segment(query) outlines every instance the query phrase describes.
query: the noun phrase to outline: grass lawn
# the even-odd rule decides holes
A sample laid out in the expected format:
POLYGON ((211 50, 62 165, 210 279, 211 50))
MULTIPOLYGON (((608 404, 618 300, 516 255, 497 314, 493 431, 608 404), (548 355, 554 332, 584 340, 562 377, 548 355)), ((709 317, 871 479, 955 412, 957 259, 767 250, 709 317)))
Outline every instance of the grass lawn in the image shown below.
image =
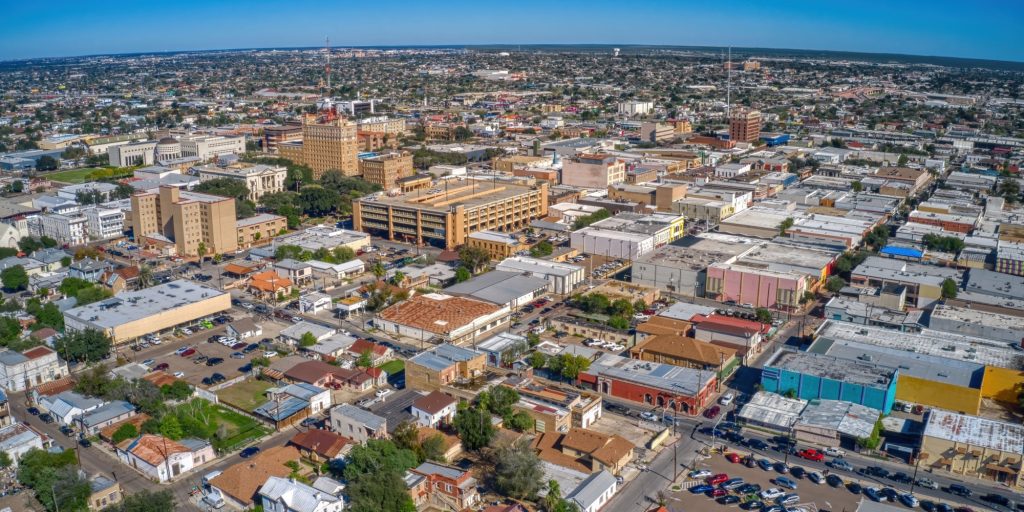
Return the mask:
POLYGON ((379 368, 388 373, 388 375, 394 375, 404 370, 404 361, 400 360, 391 360, 379 366, 379 368))
POLYGON ((214 407, 221 425, 226 429, 227 436, 217 442, 215 447, 221 451, 229 451, 242 446, 269 433, 269 429, 257 421, 219 405, 214 407))
POLYGON ((217 395, 219 400, 245 411, 250 412, 267 400, 265 394, 266 390, 274 386, 271 383, 259 380, 247 380, 217 391, 217 395))
MULTIPOLYGON (((95 171, 102 171, 108 169, 92 167, 87 168, 77 169, 62 171, 46 174, 45 178, 57 181, 74 184, 82 183, 91 180, 89 175, 95 171)), ((132 171, 130 169, 125 170, 124 175, 130 175, 132 171)))

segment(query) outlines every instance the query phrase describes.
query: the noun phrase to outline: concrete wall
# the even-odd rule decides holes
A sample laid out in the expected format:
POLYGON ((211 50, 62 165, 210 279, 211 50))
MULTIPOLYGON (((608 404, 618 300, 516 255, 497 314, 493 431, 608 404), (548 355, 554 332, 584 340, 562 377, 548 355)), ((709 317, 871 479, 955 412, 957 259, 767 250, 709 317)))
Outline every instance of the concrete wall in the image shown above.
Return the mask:
POLYGON ((900 375, 897 387, 896 397, 898 400, 933 407, 975 415, 979 413, 981 405, 982 390, 922 379, 906 375, 900 375))

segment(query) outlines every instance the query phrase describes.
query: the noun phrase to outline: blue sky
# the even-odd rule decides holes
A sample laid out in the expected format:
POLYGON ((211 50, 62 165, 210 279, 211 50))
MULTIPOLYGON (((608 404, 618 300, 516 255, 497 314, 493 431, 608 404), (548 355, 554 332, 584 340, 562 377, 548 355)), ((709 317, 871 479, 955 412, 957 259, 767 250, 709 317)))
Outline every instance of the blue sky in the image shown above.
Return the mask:
POLYGON ((572 43, 650 44, 787 48, 898 53, 1024 61, 1024 46, 1016 35, 1024 18, 1024 0, 864 0, 857 2, 834 0, 686 0, 664 1, 546 0, 469 1, 459 0, 290 0, 233 2, 216 0, 50 1, 44 2, 0 0, 0 59, 134 52, 321 45, 327 35, 334 45, 400 45, 572 43))

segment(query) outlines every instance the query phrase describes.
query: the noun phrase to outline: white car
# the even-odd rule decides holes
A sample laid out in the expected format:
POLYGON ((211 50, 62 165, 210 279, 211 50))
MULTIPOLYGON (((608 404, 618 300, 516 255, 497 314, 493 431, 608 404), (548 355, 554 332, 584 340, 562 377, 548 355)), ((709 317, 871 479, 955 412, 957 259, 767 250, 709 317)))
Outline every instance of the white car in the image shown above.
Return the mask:
POLYGON ((657 421, 658 418, 654 413, 647 411, 640 413, 641 418, 648 421, 657 421))
POLYGON ((916 481, 918 486, 934 490, 937 490, 939 487, 937 483, 930 479, 926 478, 920 478, 916 481))
POLYGON ((688 474, 688 476, 693 479, 703 479, 713 475, 711 471, 702 469, 703 470, 696 470, 688 474))
POLYGON ((833 457, 843 457, 846 453, 845 451, 837 447, 828 447, 821 451, 826 455, 833 457))
POLYGON ((173 376, 180 379, 185 377, 185 373, 180 371, 176 371, 178 372, 174 372, 173 376))
POLYGON ((777 488, 770 488, 760 492, 759 496, 764 500, 772 501, 786 494, 785 492, 777 488))
POLYGON ((384 388, 385 389, 380 389, 375 392, 375 396, 379 398, 384 398, 393 393, 394 392, 392 389, 384 388))
POLYGON ((266 351, 263 353, 263 357, 270 358, 275 357, 279 354, 275 351, 266 351))
POLYGON ((734 394, 730 392, 724 395, 720 398, 719 403, 724 406, 728 406, 733 402, 735 398, 734 394))
POLYGON ((809 480, 816 484, 820 484, 824 481, 824 477, 820 473, 816 472, 811 472, 807 474, 809 480))
POLYGON ((160 338, 158 337, 154 337, 149 341, 154 345, 160 345, 162 342, 160 338))
POLYGON ((192 334, 192 330, 188 328, 182 328, 181 331, 184 335, 190 335, 192 334))
POLYGON ((611 351, 616 352, 620 352, 625 349, 625 346, 619 344, 613 343, 606 345, 605 348, 611 351))

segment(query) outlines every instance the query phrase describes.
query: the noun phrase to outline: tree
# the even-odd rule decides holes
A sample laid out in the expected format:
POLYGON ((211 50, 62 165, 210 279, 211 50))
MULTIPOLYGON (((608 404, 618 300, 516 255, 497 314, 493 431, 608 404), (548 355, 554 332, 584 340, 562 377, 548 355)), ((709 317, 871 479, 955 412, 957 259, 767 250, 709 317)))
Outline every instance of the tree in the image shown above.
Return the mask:
POLYGON ((207 248, 205 242, 200 241, 197 246, 197 254, 201 264, 205 259, 207 252, 207 248))
POLYGON ((464 446, 469 450, 476 451, 489 445, 495 434, 495 429, 492 423, 490 414, 478 404, 470 405, 461 403, 454 419, 454 425, 464 446))
POLYGON ((779 223, 779 236, 785 236, 788 230, 793 227, 795 221, 792 217, 788 217, 779 223))
POLYGON ((118 444, 127 439, 133 439, 139 435, 138 429, 136 427, 133 423, 125 423, 115 431, 111 438, 111 439, 114 444, 118 444))
POLYGON ((951 278, 947 278, 943 280, 941 287, 941 297, 945 299, 949 299, 956 298, 958 294, 958 286, 956 282, 951 278))
POLYGON ((469 269, 464 266, 460 266, 456 269, 455 276, 455 282, 460 283, 468 280, 473 276, 469 269))
POLYGON ((518 392, 510 387, 506 386, 495 386, 488 392, 481 392, 487 394, 485 399, 488 410, 492 413, 504 418, 510 416, 513 412, 513 405, 517 403, 520 398, 518 392))
POLYGON ((373 366, 372 354, 371 350, 367 349, 361 353, 355 364, 360 368, 368 368, 373 366))
POLYGON ((590 366, 590 360, 584 356, 568 354, 563 354, 549 359, 549 368, 558 373, 563 377, 570 380, 574 380, 578 377, 579 373, 587 371, 590 366), (554 365, 551 364, 554 360, 554 365))
POLYGON ((36 170, 41 171, 49 171, 56 170, 59 166, 59 161, 53 157, 48 155, 44 155, 37 160, 36 166, 36 170))
POLYGON ((929 233, 925 235, 922 240, 927 249, 932 250, 951 253, 957 253, 961 251, 965 245, 964 241, 957 237, 953 236, 943 236, 929 233))
POLYGON ((189 397, 194 393, 192 389, 184 380, 176 380, 171 384, 164 384, 160 389, 163 396, 170 400, 183 400, 189 397))
POLYGON ((551 255, 553 252, 553 246, 548 240, 543 240, 530 249, 531 256, 536 257, 543 257, 551 255))
POLYGON ((7 452, 0 452, 0 469, 5 469, 10 467, 13 463, 13 461, 7 452))
POLYGON ((907 165, 909 161, 908 157, 905 153, 901 153, 898 158, 897 162, 897 166, 902 167, 907 165))
POLYGON ((105 512, 173 512, 177 509, 176 502, 172 493, 168 490, 154 492, 147 489, 125 496, 122 502, 102 510, 105 512))
POLYGON ((316 345, 317 341, 316 337, 310 332, 305 332, 301 337, 299 343, 299 347, 310 347, 316 345))
POLYGON ((356 446, 349 452, 343 468, 342 475, 347 482, 347 490, 352 506, 347 509, 358 512, 415 512, 415 507, 407 490, 403 478, 405 471, 417 465, 417 457, 412 450, 400 448, 390 440, 369 440, 366 444, 356 446))
POLYGON ((579 217, 575 220, 572 226, 573 230, 579 230, 601 220, 611 217, 611 213, 607 210, 602 208, 603 209, 598 210, 591 214, 579 217))
POLYGON ((76 361, 97 362, 106 357, 110 352, 112 344, 111 339, 102 331, 94 329, 86 329, 66 332, 56 342, 55 347, 58 353, 67 360, 76 361))
POLYGON ((864 239, 865 243, 875 248, 884 247, 890 235, 889 228, 883 225, 875 227, 864 239))
POLYGON ((535 427, 535 421, 530 415, 522 411, 518 411, 505 418, 504 423, 505 427, 509 429, 521 432, 531 432, 535 427))
POLYGON ((463 246, 459 251, 459 260, 464 265, 474 274, 478 273, 481 269, 485 268, 490 261, 490 254, 485 250, 481 248, 472 246, 463 246))
POLYGON ((371 272, 377 279, 381 279, 386 273, 386 270, 378 260, 371 268, 371 272))
POLYGON ((839 292, 842 288, 846 286, 846 282, 842 278, 838 276, 830 276, 826 281, 825 287, 829 292, 834 293, 839 292))
POLYGON ((11 193, 19 193, 23 192, 24 188, 24 183, 20 180, 16 180, 11 183, 10 188, 11 193))
POLYGON ((306 215, 313 217, 321 217, 334 212, 337 207, 340 197, 337 193, 318 185, 312 185, 301 188, 297 201, 298 205, 306 215))
POLYGON ((23 266, 16 265, 0 271, 0 281, 6 291, 18 291, 25 290, 29 283, 29 278, 23 266))
POLYGON ((494 470, 494 487, 500 494, 521 500, 534 498, 541 484, 543 473, 540 460, 535 451, 530 446, 528 440, 520 440, 501 447, 497 452, 497 463, 494 470))
POLYGON ((543 353, 534 351, 529 357, 528 361, 530 365, 533 369, 540 369, 544 367, 547 363, 547 357, 543 353))
POLYGON ((75 450, 68 450, 58 453, 52 453, 32 448, 20 458, 17 476, 20 482, 35 491, 36 497, 47 511, 66 510, 86 510, 87 500, 91 492, 89 484, 74 466, 77 460, 75 450))
POLYGON ((630 323, 628 319, 624 317, 616 315, 611 317, 607 321, 607 325, 614 328, 623 330, 629 328, 630 323))
POLYGON ((853 192, 858 193, 862 192, 864 188, 864 187, 861 181, 855 181, 851 183, 851 187, 853 191, 853 192))
POLYGON ((771 323, 773 318, 772 317, 771 311, 765 308, 757 308, 755 311, 755 316, 757 321, 761 323, 766 324, 771 323))
POLYGON ((109 289, 98 286, 93 286, 81 290, 76 294, 77 301, 77 305, 81 306, 109 298, 113 296, 112 292, 109 289))

